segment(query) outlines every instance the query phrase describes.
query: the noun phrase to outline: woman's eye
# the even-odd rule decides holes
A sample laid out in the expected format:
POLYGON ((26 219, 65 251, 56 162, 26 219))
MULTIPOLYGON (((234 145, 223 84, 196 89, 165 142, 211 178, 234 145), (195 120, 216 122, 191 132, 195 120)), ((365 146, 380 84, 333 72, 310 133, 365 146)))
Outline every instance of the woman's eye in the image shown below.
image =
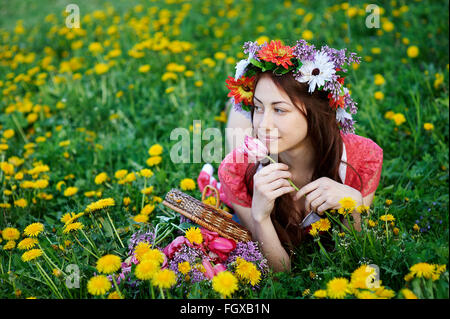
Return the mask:
POLYGON ((284 111, 284 110, 276 108, 275 111, 278 113, 283 113, 284 111))
POLYGON ((255 111, 260 111, 261 107, 259 106, 255 106, 254 109, 255 107, 255 111))

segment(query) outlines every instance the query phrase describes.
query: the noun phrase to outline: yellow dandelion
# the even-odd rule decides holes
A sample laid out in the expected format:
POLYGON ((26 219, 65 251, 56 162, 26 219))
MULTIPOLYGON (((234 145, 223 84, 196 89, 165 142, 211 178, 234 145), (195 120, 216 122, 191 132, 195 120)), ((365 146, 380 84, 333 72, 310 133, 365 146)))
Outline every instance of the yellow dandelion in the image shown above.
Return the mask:
POLYGON ((212 279, 212 286, 214 290, 215 291, 219 293, 224 297, 231 296, 233 292, 235 292, 238 288, 238 281, 237 279, 231 272, 227 271, 223 271, 219 273, 212 279))
POLYGON ((423 127, 424 127, 425 130, 429 131, 434 129, 434 125, 431 123, 424 123, 423 127))
POLYGON ((191 227, 186 231, 185 236, 192 244, 197 243, 197 244, 201 244, 203 241, 203 237, 199 228, 195 227, 191 227))
POLYGON ((29 237, 24 239, 18 243, 17 248, 21 250, 28 250, 34 247, 38 242, 39 241, 35 238, 29 238, 29 237))
POLYGON ((395 296, 395 292, 392 290, 388 289, 383 286, 380 287, 376 288, 373 289, 373 290, 379 299, 390 299, 394 297, 395 296))
POLYGON ((20 237, 20 232, 18 229, 10 227, 6 227, 8 228, 3 229, 2 234, 3 239, 6 240, 18 240, 20 237))
POLYGON ((379 217, 379 219, 383 221, 386 221, 391 222, 395 221, 395 217, 391 214, 386 214, 379 217))
POLYGON ((126 170, 119 170, 115 172, 115 178, 117 179, 121 179, 125 177, 128 173, 128 171, 126 170))
POLYGON ((435 271, 436 266, 428 263, 425 263, 421 262, 423 263, 418 263, 410 267, 410 272, 415 276, 420 278, 422 277, 428 279, 432 278, 432 276, 435 271))
POLYGON ((135 256, 138 261, 142 261, 142 259, 143 255, 149 251, 151 246, 152 245, 146 242, 139 242, 136 246, 134 252, 135 256))
POLYGON ((144 177, 148 178, 154 175, 154 173, 149 169, 145 169, 147 168, 143 169, 140 171, 140 175, 144 177))
POLYGON ((418 299, 418 297, 409 289, 405 288, 401 290, 400 291, 401 295, 403 295, 404 299, 418 299))
POLYGON ((123 299, 121 295, 116 291, 111 292, 108 296, 108 299, 123 299))
POLYGON ((148 158, 146 162, 147 165, 151 167, 157 165, 161 163, 162 159, 162 157, 160 156, 153 156, 149 158, 148 158))
POLYGON ((161 145, 159 144, 154 144, 149 148, 148 153, 151 156, 157 156, 162 154, 163 149, 161 145))
POLYGON ((99 174, 95 177, 95 184, 101 184, 105 182, 106 180, 107 182, 108 177, 107 173, 103 172, 99 174))
POLYGON ((347 294, 349 290, 349 283, 347 279, 345 278, 334 278, 327 283, 327 295, 329 298, 336 299, 343 299, 347 294))
POLYGON ((74 195, 78 192, 78 188, 76 187, 67 187, 64 191, 64 196, 69 197, 74 195))
POLYGON ((144 206, 141 211, 141 214, 146 215, 148 215, 152 213, 155 208, 155 205, 149 204, 148 204, 144 206))
POLYGON ((11 250, 15 248, 16 244, 17 243, 13 240, 9 240, 3 247, 4 250, 11 250))
POLYGON ((164 253, 157 249, 150 249, 142 255, 142 260, 151 260, 157 262, 158 264, 162 264, 164 261, 164 253))
POLYGON ((176 276, 175 272, 169 269, 163 269, 165 270, 160 270, 156 272, 152 278, 152 284, 161 288, 171 288, 176 282, 176 276))
POLYGON ((371 288, 376 278, 376 269, 367 265, 362 265, 359 267, 352 273, 351 278, 350 285, 352 288, 356 288, 363 289, 371 288))
POLYGON ((75 223, 70 223, 64 226, 63 233, 66 234, 72 231, 77 231, 83 229, 84 225, 80 222, 73 222, 75 223))
POLYGON ((144 214, 139 214, 131 218, 137 223, 147 223, 149 219, 149 216, 144 214))
POLYGON ((92 203, 87 206, 86 210, 89 211, 94 211, 106 208, 107 207, 114 206, 115 204, 115 202, 113 198, 106 198, 92 203))
POLYGON ((416 58, 419 54, 419 48, 417 46, 413 45, 407 48, 407 53, 408 57, 412 58, 416 58))
POLYGON ((314 237, 316 237, 319 233, 318 229, 316 227, 312 226, 309 232, 310 235, 314 237))
POLYGON ((27 226, 24 230, 24 234, 30 237, 35 237, 39 235, 44 229, 44 225, 41 223, 40 223, 36 222, 38 223, 33 223, 27 226))
POLYGON ((314 225, 316 225, 312 227, 318 228, 316 229, 319 231, 328 231, 330 229, 331 225, 331 224, 328 218, 321 218, 321 219, 314 223, 312 224, 314 225))
POLYGON ((160 268, 160 267, 159 263, 153 260, 149 259, 148 260, 144 260, 139 263, 136 267, 135 272, 136 277, 141 280, 151 280, 154 275, 160 268))
POLYGON ((111 274, 117 271, 121 266, 121 261, 120 257, 117 256, 112 254, 108 254, 98 259, 96 266, 96 269, 101 273, 107 274, 111 274))
POLYGON ((326 298, 327 296, 327 291, 322 289, 315 291, 313 295, 316 298, 326 298))
POLYGON ((41 249, 32 249, 23 253, 21 257, 22 261, 27 262, 35 259, 41 256, 43 253, 41 249))
POLYGON ((188 261, 183 261, 185 262, 178 263, 178 271, 184 275, 186 275, 191 269, 191 267, 188 261))
POLYGON ((182 180, 181 180, 180 184, 180 188, 185 191, 188 190, 194 190, 196 188, 196 184, 194 180, 190 178, 186 178, 182 180))
POLYGON ((356 206, 356 201, 350 197, 343 197, 345 198, 341 198, 339 202, 341 204, 341 208, 345 209, 346 210, 353 210, 356 206))
POLYGON ((101 275, 90 278, 87 284, 87 288, 88 292, 92 295, 103 295, 109 291, 112 287, 111 283, 106 276, 102 275, 101 275))
POLYGON ((356 211, 361 214, 363 213, 367 213, 369 211, 370 207, 365 205, 360 205, 356 207, 356 211))

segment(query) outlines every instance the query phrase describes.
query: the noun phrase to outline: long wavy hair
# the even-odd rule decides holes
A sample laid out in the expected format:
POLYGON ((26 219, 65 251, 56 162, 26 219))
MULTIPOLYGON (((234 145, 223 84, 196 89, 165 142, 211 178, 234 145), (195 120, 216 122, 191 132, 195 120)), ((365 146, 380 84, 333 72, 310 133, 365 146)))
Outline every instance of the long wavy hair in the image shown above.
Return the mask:
MULTIPOLYGON (((339 128, 337 124, 335 111, 329 105, 328 94, 323 91, 315 90, 312 94, 308 92, 308 84, 296 81, 291 71, 281 76, 275 74, 271 71, 265 72, 260 72, 255 75, 255 87, 259 80, 264 74, 268 74, 276 86, 287 94, 295 105, 306 116, 308 128, 306 137, 311 139, 315 156, 317 160, 312 177, 311 182, 321 177, 327 177, 340 183, 342 183, 339 173, 339 166, 341 162, 346 163, 356 173, 360 180, 362 189, 362 181, 361 177, 353 167, 348 163, 341 160, 343 149, 343 143, 339 128), (300 105, 304 106, 306 113, 301 109, 300 105)), ((292 199, 288 193, 279 197, 275 200, 274 209, 271 214, 271 218, 280 240, 284 247, 292 254, 294 248, 303 241, 303 233, 299 226, 306 215, 306 211, 295 211, 292 199)), ((253 178, 260 163, 259 162, 248 165, 245 176, 245 182, 249 193, 253 196, 253 178)), ((251 120, 253 125, 254 106, 252 104, 251 111, 251 120)), ((265 161, 264 160, 263 167, 271 162, 265 161)))

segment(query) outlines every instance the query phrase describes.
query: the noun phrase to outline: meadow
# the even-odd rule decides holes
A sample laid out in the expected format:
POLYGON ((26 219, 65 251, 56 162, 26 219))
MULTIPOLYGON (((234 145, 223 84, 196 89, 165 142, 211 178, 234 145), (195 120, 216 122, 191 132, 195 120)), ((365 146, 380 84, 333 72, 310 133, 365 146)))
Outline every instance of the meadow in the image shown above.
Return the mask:
MULTIPOLYGON (((304 1, 229 0, 76 1, 80 11, 80 28, 67 28, 67 5, 74 1, 41 1, 0 2, 0 211, 0 297, 9 299, 42 298, 327 298, 448 298, 449 222, 449 122, 448 1, 378 1, 379 26, 367 28, 367 3, 360 1, 304 1), (245 57, 242 48, 245 41, 263 42, 278 39, 291 46, 300 38, 314 44, 347 49, 361 56, 361 64, 349 66, 349 87, 358 107, 355 134, 370 138, 384 150, 384 159, 380 182, 370 212, 363 212, 363 231, 357 234, 352 228, 339 231, 331 212, 329 216, 332 225, 296 250, 291 272, 274 273, 265 267, 263 256, 250 244, 241 252, 227 252, 226 271, 216 273, 201 261, 171 263, 182 255, 174 252, 168 261, 161 251, 178 237, 184 253, 194 255, 199 247, 221 239, 204 232, 161 204, 167 192, 175 187, 198 199, 202 197, 196 181, 204 162, 174 163, 169 154, 177 141, 170 138, 172 130, 183 127, 191 133, 208 128, 226 129, 227 77, 234 76, 236 62, 245 57), (250 250, 253 258, 244 260, 250 250), (193 124, 201 119, 201 128, 193 124), (171 267, 161 270, 167 261, 171 267)), ((220 163, 211 163, 217 169, 220 163)))

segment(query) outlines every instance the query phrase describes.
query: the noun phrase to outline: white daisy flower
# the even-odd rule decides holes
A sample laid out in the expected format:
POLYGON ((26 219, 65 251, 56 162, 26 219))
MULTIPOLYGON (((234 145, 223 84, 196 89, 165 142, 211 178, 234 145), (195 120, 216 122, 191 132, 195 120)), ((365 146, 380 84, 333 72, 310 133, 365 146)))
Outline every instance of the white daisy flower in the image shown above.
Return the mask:
POLYGON ((332 79, 332 75, 335 74, 334 64, 330 60, 328 54, 321 52, 315 53, 314 61, 304 61, 300 69, 301 75, 298 81, 303 83, 307 82, 309 85, 309 93, 314 92, 315 88, 324 85, 326 81, 330 81, 332 79))

